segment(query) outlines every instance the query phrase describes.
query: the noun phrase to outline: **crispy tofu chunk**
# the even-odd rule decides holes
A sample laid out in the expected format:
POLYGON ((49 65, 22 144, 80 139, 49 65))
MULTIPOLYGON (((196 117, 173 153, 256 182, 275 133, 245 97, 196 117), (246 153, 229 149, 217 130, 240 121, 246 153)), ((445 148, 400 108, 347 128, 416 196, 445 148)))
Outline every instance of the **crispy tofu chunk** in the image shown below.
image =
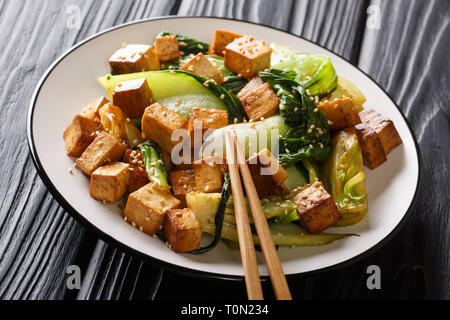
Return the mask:
POLYGON ((214 37, 210 44, 208 52, 211 55, 224 56, 225 52, 225 47, 230 43, 236 39, 241 37, 244 35, 223 30, 216 30, 214 37))
POLYGON ((83 107, 82 111, 80 114, 85 117, 92 120, 100 118, 99 113, 100 108, 109 103, 109 102, 106 98, 102 96, 94 100, 90 103, 83 107))
POLYGON ((128 117, 133 118, 140 118, 144 112, 145 108, 151 105, 153 101, 153 95, 151 90, 148 85, 146 78, 137 79, 129 80, 119 83, 115 88, 112 95, 113 103, 116 106, 120 107, 125 113, 128 117))
POLYGON ((278 161, 271 153, 268 149, 264 149, 257 154, 246 160, 257 191, 260 198, 264 197, 270 194, 277 194, 282 192, 281 184, 289 177, 283 167, 279 165, 278 161))
POLYGON ((402 141, 392 121, 383 116, 375 111, 371 109, 364 109, 360 114, 361 120, 374 130, 377 134, 379 138, 385 154, 388 155, 391 151, 402 143, 402 141))
POLYGON ((160 66, 158 58, 156 52, 152 46, 137 44, 133 44, 125 45, 125 44, 111 56, 109 60, 110 67, 111 67, 115 74, 123 74, 147 71, 160 70, 160 66))
POLYGON ((123 213, 124 219, 147 234, 152 235, 156 233, 162 226, 165 214, 168 210, 177 208, 181 202, 172 195, 169 188, 161 187, 155 183, 150 183, 129 195, 125 209, 123 213))
POLYGON ((101 129, 101 123, 96 119, 90 119, 84 116, 80 115, 76 115, 71 123, 64 132, 63 137, 65 141, 66 152, 68 156, 79 157, 96 137, 96 132, 101 129))
POLYGON ((220 156, 212 156, 194 162, 193 167, 196 189, 198 192, 209 193, 221 192, 223 184, 223 173, 227 170, 226 159, 220 156))
POLYGON ((82 154, 81 157, 76 160, 76 164, 82 171, 88 175, 90 175, 99 167, 107 163, 120 160, 125 150, 123 146, 117 138, 105 132, 100 132, 94 140, 86 149, 82 154))
POLYGON ((315 183, 305 188, 292 199, 296 204, 300 222, 311 234, 318 234, 339 221, 342 217, 332 197, 324 188, 322 182, 316 181, 315 183))
POLYGON ((325 102, 318 104, 318 108, 322 111, 327 119, 331 122, 330 126, 330 130, 334 131, 347 128, 352 127, 361 122, 357 109, 353 103, 352 99, 347 97, 335 100, 325 102))
POLYGON ((248 36, 244 36, 234 40, 225 47, 224 62, 226 67, 248 79, 252 78, 260 71, 270 68, 270 65, 272 49, 262 41, 256 40, 248 36))
POLYGON ((384 150, 378 135, 375 130, 370 127, 365 123, 362 123, 355 126, 355 128, 361 148, 363 159, 364 165, 371 169, 377 168, 387 160, 384 150))
POLYGON ((180 253, 192 251, 200 248, 202 232, 200 224, 192 210, 188 208, 184 209, 176 209, 168 210, 165 216, 164 225, 164 231, 169 243, 169 244, 173 251, 180 253))
POLYGON ((208 130, 212 130, 219 129, 228 125, 228 112, 225 110, 208 109, 198 108, 194 107, 192 110, 188 124, 188 130, 192 140, 192 146, 194 142, 194 132, 198 132, 203 138, 203 134, 208 130))
POLYGON ((172 191, 176 198, 181 201, 181 206, 184 207, 186 206, 186 195, 196 191, 196 187, 194 175, 194 171, 192 169, 188 170, 181 170, 171 171, 169 175, 170 175, 170 179, 172 187, 172 191))
POLYGON ((267 118, 278 113, 279 103, 279 99, 271 87, 269 83, 265 83, 258 77, 254 77, 237 95, 240 100, 245 111, 250 121, 258 121, 262 118, 267 118))
POLYGON ((171 136, 174 131, 178 129, 183 129, 186 127, 188 120, 175 112, 157 103, 155 103, 146 109, 142 118, 142 125, 141 125, 143 137, 155 141, 161 148, 170 153, 175 145, 179 143, 179 141, 172 141, 171 136))
POLYGON ((160 62, 165 62, 175 60, 180 58, 180 52, 178 42, 175 35, 169 35, 161 37, 155 39, 155 48, 158 58, 160 62))
POLYGON ((183 65, 180 69, 185 71, 190 72, 208 79, 214 80, 218 84, 222 84, 224 81, 223 77, 219 69, 207 58, 201 53, 199 53, 183 65))
POLYGON ((149 183, 148 175, 145 169, 145 166, 141 150, 137 150, 127 149, 123 157, 123 162, 129 164, 129 180, 127 189, 129 193, 131 193, 139 189, 149 183))
POLYGON ((121 198, 125 193, 127 189, 129 178, 129 164, 121 162, 113 162, 98 168, 92 173, 90 181, 90 187, 89 191, 91 196, 96 199, 111 202, 115 202, 121 198))

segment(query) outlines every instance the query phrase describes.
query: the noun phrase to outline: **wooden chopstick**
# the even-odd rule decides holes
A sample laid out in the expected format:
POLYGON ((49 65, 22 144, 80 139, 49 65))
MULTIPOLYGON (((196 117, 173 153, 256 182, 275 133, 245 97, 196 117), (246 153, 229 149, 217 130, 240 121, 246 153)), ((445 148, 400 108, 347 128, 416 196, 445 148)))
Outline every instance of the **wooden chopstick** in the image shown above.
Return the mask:
POLYGON ((229 169, 235 214, 241 257, 244 270, 248 299, 251 300, 263 300, 263 295, 255 249, 247 211, 238 167, 236 162, 236 158, 233 138, 231 137, 229 130, 225 134, 225 141, 227 156, 227 161, 229 169))
POLYGON ((254 223, 260 243, 260 245, 270 277, 273 289, 278 300, 292 300, 292 298, 282 266, 274 243, 271 234, 266 218, 251 175, 248 166, 246 162, 245 155, 241 148, 234 132, 230 132, 235 144, 237 159, 252 213, 254 223))

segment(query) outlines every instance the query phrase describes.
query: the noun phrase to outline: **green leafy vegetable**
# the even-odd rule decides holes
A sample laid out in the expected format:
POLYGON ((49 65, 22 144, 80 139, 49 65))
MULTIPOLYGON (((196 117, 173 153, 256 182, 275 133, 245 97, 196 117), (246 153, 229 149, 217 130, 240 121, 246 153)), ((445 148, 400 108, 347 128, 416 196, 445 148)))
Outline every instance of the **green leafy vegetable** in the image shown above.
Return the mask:
POLYGON ((359 145, 358 139, 353 129, 346 129, 333 136, 332 142, 334 147, 331 155, 325 166, 323 173, 325 183, 337 205, 337 206, 343 217, 337 224, 339 226, 345 226, 357 223, 364 218, 367 212, 367 200, 365 184, 365 175, 361 151, 359 145))
MULTIPOLYGON (((183 52, 182 56, 184 56, 192 54, 196 54, 201 52, 204 54, 208 54, 209 44, 206 43, 193 38, 177 34, 176 35, 180 51, 183 52)), ((162 31, 155 37, 157 38, 170 35, 173 35, 173 33, 168 31, 162 31)))
POLYGON ((205 78, 198 75, 180 70, 173 71, 173 72, 185 74, 190 76, 203 85, 209 89, 215 96, 220 98, 227 107, 228 113, 229 123, 243 122, 243 120, 247 118, 246 114, 239 99, 235 95, 231 93, 223 87, 205 78))
POLYGON ((199 249, 189 252, 192 254, 202 254, 211 250, 217 245, 221 238, 223 226, 224 218, 226 207, 227 202, 230 196, 231 187, 229 174, 225 172, 224 177, 224 182, 221 195, 220 200, 219 206, 214 218, 215 229, 213 241, 208 245, 199 249))
POLYGON ((142 153, 145 165, 146 170, 149 180, 154 182, 158 184, 163 187, 169 187, 166 173, 164 164, 161 153, 158 146, 152 142, 148 141, 138 146, 142 153))
POLYGON ((113 76, 109 75, 97 79, 105 89, 110 99, 115 88, 119 83, 128 80, 145 78, 153 94, 154 101, 159 103, 188 119, 193 107, 227 110, 227 105, 217 96, 191 76, 191 74, 176 73, 176 71, 153 71, 125 74, 113 76))
POLYGON ((272 44, 271 46, 273 50, 271 60, 271 68, 287 71, 294 71, 296 74, 295 80, 301 84, 306 89, 310 92, 310 95, 322 97, 327 95, 335 89, 337 85, 337 75, 329 57, 325 55, 309 54, 297 52, 287 47, 276 44, 272 44))
POLYGON ((303 87, 295 80, 295 72, 289 71, 272 70, 269 72, 260 72, 259 74, 262 79, 270 84, 276 93, 280 100, 280 114, 285 124, 290 127, 284 138, 281 138, 279 146, 280 152, 279 161, 285 165, 292 165, 302 160, 315 160, 323 162, 327 160, 331 150, 331 142, 327 120, 321 111, 318 109, 314 99, 308 96, 303 87))

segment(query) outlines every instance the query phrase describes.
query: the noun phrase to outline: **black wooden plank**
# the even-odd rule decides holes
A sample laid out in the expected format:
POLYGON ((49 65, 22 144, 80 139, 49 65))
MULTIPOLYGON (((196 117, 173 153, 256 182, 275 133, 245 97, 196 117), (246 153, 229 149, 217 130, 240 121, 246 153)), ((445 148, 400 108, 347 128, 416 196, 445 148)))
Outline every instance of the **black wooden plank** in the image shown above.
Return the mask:
MULTIPOLYGON (((2 89, 0 93, 0 103, 2 114, 0 118, 0 145, 2 156, 0 160, 0 172, 4 180, 0 188, 1 213, 0 218, 0 299, 62 299, 66 293, 66 268, 72 264, 84 266, 87 257, 92 251, 95 238, 88 238, 91 242, 86 242, 86 230, 65 213, 46 190, 33 167, 26 142, 26 114, 31 96, 38 81, 48 66, 62 53, 77 42, 103 29, 128 21, 148 17, 168 14, 178 1, 79 1, 75 5, 80 10, 82 23, 80 29, 67 29, 68 10, 74 1, 22 1, 1 1, 0 20, 0 43, 2 43, 2 55, 0 59, 2 89)), ((122 270, 123 262, 113 266, 110 270, 110 275, 118 275, 117 270, 122 270)), ((103 296, 114 297, 109 282, 103 296)), ((110 283, 120 283, 113 277, 108 277, 110 283)), ((68 296, 73 296, 73 292, 67 292, 68 296)), ((104 259, 113 259, 111 255, 104 259)))

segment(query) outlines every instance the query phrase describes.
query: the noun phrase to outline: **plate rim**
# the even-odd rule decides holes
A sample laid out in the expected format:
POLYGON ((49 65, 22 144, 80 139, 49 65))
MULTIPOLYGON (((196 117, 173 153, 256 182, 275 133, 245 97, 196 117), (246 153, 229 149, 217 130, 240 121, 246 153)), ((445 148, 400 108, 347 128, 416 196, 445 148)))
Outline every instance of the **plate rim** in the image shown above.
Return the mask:
MULTIPOLYGON (((310 271, 286 275, 288 280, 301 279, 332 272, 354 264, 375 253, 393 239, 405 225, 415 207, 422 182, 422 158, 419 144, 408 120, 398 105, 386 90, 368 74, 350 61, 333 51, 304 37, 279 28, 260 23, 232 18, 215 16, 160 16, 135 20, 105 29, 77 43, 62 54, 48 67, 38 82, 30 102, 27 117, 27 142, 35 168, 46 188, 65 211, 90 232, 94 232, 100 239, 133 256, 138 257, 152 266, 171 271, 184 276, 223 281, 243 281, 245 276, 223 274, 197 270, 173 264, 145 254, 117 240, 90 222, 80 213, 61 195, 48 176, 43 167, 37 154, 33 133, 33 117, 36 102, 43 85, 56 66, 67 56, 86 43, 102 35, 121 28, 150 21, 174 19, 216 19, 240 22, 256 25, 283 32, 306 41, 334 54, 350 64, 374 83, 391 101, 400 113, 407 126, 414 143, 418 166, 418 178, 414 195, 408 208, 400 221, 391 232, 375 245, 363 252, 349 259, 333 265, 310 271)), ((269 276, 261 276, 262 281, 267 281, 269 276)))

